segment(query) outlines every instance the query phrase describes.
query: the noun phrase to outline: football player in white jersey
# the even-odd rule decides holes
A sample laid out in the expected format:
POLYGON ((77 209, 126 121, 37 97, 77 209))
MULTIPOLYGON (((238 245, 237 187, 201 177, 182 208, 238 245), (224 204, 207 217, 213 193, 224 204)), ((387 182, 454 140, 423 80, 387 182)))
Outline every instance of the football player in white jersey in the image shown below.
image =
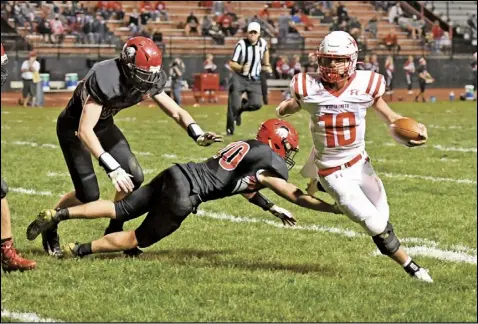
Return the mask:
MULTIPOLYGON (((356 71, 358 48, 356 42, 347 32, 335 31, 326 36, 317 51, 319 67, 318 73, 298 73, 290 83, 292 98, 284 101, 277 107, 276 112, 279 117, 285 117, 305 108, 311 115, 310 128, 314 145, 309 161, 301 173, 309 178, 312 172, 325 191, 333 197, 343 213, 353 221, 360 224, 372 238, 381 253, 388 256, 404 267, 405 271, 415 278, 428 282, 433 282, 427 270, 416 264, 401 246, 389 221, 389 208, 384 187, 374 170, 365 149, 366 110, 372 106, 389 127, 396 120, 402 117, 390 109, 382 97, 385 91, 385 79, 381 74, 371 71, 356 71)), ((425 144, 428 136, 426 127, 420 123, 421 140, 404 143, 408 146, 416 146, 425 144)), ((313 191, 309 185, 309 193, 313 191)))

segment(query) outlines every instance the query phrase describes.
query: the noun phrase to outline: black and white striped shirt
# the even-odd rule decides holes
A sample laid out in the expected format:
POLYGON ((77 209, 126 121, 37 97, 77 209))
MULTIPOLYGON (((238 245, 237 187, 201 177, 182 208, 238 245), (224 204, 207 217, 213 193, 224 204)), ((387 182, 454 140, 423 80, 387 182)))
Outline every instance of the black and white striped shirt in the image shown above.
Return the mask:
POLYGON ((268 49, 266 40, 259 38, 256 45, 252 45, 247 38, 241 40, 237 43, 235 47, 233 56, 232 61, 242 65, 249 63, 251 67, 249 73, 243 73, 244 76, 255 79, 259 79, 261 70, 261 63, 263 59, 265 53, 268 49))

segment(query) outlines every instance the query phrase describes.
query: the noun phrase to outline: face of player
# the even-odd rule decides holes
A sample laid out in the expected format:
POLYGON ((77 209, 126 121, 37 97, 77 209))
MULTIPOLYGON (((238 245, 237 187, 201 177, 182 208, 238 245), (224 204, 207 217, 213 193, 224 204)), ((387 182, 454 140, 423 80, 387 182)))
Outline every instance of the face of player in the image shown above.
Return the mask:
POLYGON ((256 32, 258 31, 252 31, 248 32, 248 33, 247 37, 250 43, 254 45, 255 44, 257 43, 259 37, 259 33, 256 32))
POLYGON ((349 62, 349 58, 341 57, 321 57, 320 61, 320 65, 325 68, 327 74, 337 75, 335 76, 331 76, 330 80, 332 80, 336 78, 340 78, 345 77, 345 75, 348 69, 349 62))

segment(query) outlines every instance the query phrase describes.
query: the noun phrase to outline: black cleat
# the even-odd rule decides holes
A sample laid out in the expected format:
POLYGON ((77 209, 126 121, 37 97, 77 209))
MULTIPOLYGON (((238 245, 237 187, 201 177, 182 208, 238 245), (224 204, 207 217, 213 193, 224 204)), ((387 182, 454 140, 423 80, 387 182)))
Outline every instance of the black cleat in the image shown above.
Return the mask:
POLYGON ((64 255, 59 242, 59 236, 57 232, 57 228, 50 230, 41 233, 42 237, 42 244, 45 251, 51 256, 58 258, 63 258, 64 255))

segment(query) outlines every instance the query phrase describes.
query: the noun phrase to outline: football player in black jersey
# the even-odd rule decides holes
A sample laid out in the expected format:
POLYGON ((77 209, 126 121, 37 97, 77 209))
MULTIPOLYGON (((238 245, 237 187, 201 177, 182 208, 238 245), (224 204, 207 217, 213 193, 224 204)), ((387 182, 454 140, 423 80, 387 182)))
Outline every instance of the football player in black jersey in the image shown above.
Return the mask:
MULTIPOLYGON (((183 127, 198 145, 207 146, 215 142, 222 141, 222 137, 210 132, 204 132, 188 112, 177 105, 163 90, 167 78, 162 68, 162 52, 151 39, 144 37, 135 37, 128 40, 122 50, 120 57, 103 61, 95 64, 82 81, 78 85, 65 109, 61 112, 57 122, 57 136, 76 191, 63 195, 54 208, 64 208, 98 200, 100 195, 97 179, 93 167, 91 154, 97 159, 110 178, 117 191, 114 200, 119 201, 128 194, 139 188, 144 180, 143 172, 124 135, 114 123, 113 116, 123 109, 131 107, 148 98, 152 98, 165 113, 183 127)), ((52 255, 62 257, 57 231, 54 227, 42 235, 44 249, 52 255)), ((119 221, 111 221, 104 234, 122 230, 123 223, 119 221)), ((142 252, 135 249, 129 253, 136 254, 142 252)))
POLYGON ((93 253, 121 251, 138 247, 148 247, 177 230, 188 215, 197 211, 197 207, 203 202, 219 199, 237 194, 241 194, 252 203, 280 218, 285 225, 293 225, 297 222, 291 213, 277 206, 259 193, 262 188, 270 188, 278 195, 297 205, 318 211, 338 213, 334 206, 304 193, 293 184, 288 183, 288 171, 294 164, 293 158, 299 147, 299 137, 293 126, 286 121, 272 119, 262 123, 255 140, 235 141, 219 151, 216 155, 201 163, 193 163, 177 164, 163 171, 147 184, 120 201, 114 202, 102 200, 70 208, 43 210, 27 229, 27 238, 31 240, 36 238, 40 233, 64 220, 76 218, 110 218, 124 222, 148 213, 141 225, 135 230, 112 233, 92 242, 83 244, 71 243, 64 246, 64 252, 69 255, 81 257, 93 253))

